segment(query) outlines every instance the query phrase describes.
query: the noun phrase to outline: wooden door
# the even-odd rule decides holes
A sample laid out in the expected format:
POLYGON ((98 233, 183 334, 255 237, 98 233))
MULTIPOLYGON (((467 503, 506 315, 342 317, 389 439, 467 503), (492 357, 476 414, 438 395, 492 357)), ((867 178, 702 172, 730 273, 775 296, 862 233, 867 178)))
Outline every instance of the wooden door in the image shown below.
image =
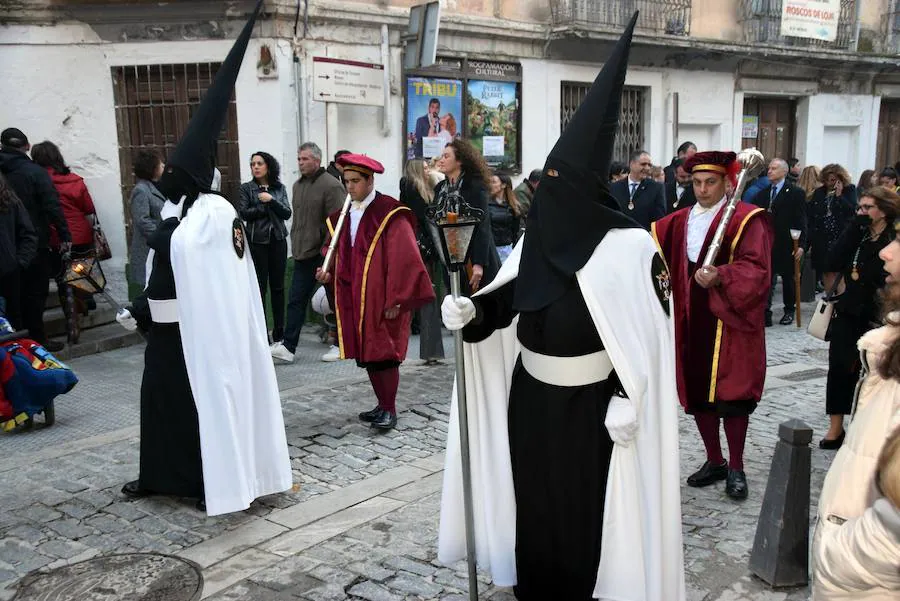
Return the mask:
POLYGON ((877 155, 876 164, 872 167, 879 171, 887 166, 894 166, 900 159, 900 100, 891 100, 883 99, 881 103, 877 139, 877 155))
MULTIPOLYGON (((112 68, 119 149, 120 177, 126 224, 126 235, 130 246, 131 222, 128 201, 134 182, 132 167, 134 157, 141 148, 154 148, 165 158, 170 154, 186 129, 188 123, 218 69, 218 63, 130 66, 112 68)), ((231 98, 225 124, 216 148, 216 165, 222 175, 222 193, 233 202, 237 201, 240 182, 240 162, 235 97, 231 98)))
POLYGON ((776 158, 788 159, 794 156, 795 112, 795 101, 788 99, 778 99, 747 97, 744 102, 744 117, 756 117, 757 136, 753 137, 742 138, 742 148, 755 147, 763 154, 767 161, 776 158))

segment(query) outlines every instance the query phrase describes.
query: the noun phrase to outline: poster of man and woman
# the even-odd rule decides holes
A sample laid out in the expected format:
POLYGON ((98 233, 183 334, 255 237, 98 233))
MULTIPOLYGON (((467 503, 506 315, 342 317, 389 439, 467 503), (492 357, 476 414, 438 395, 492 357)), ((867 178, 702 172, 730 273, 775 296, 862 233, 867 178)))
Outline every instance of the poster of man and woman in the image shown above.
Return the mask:
POLYGON ((419 77, 408 77, 407 85, 407 159, 418 158, 428 159, 440 156, 445 146, 456 137, 465 136, 483 155, 489 166, 503 168, 510 168, 516 166, 518 145, 518 84, 514 82, 468 80, 466 88, 466 116, 463 124, 463 80, 419 77))

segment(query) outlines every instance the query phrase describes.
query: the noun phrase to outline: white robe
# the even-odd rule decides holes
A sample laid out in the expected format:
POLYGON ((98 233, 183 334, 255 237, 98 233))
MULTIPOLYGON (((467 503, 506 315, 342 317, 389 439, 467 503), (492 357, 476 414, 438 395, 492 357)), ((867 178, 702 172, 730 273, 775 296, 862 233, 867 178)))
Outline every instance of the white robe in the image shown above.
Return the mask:
POLYGON ((243 258, 238 257, 232 243, 232 226, 238 215, 232 205, 220 195, 201 194, 181 221, 171 239, 171 259, 176 285, 180 329, 185 361, 199 420, 204 487, 208 515, 215 515, 245 510, 255 498, 291 489, 292 477, 279 391, 266 336, 266 324, 254 267, 246 240, 243 258))
MULTIPOLYGON (((639 426, 635 441, 628 446, 614 445, 607 482, 600 561, 594 597, 612 601, 684 601, 685 593, 682 542, 678 437, 678 400, 675 377, 674 328, 657 295, 650 266, 657 249, 646 231, 636 228, 609 231, 598 246, 590 260, 576 276, 592 318, 622 384, 637 413, 639 426)), ((477 554, 479 566, 491 572, 495 585, 510 586, 517 582, 515 561, 516 511, 509 448, 507 413, 511 377, 520 349, 516 336, 517 317, 509 327, 499 330, 478 344, 465 344, 466 381, 477 554)), ((449 427, 441 509, 438 556, 441 562, 452 563, 465 557, 466 550, 456 391, 454 387, 449 427)), ((476 295, 486 294, 517 277, 524 236, 490 285, 476 295)))

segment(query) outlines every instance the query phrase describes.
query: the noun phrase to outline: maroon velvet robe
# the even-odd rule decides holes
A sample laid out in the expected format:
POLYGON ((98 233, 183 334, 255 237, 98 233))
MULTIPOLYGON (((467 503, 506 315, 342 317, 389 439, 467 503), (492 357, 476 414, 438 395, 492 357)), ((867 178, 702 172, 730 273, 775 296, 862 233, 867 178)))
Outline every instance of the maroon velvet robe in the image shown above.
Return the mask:
POLYGON ((694 274, 701 264, 724 212, 724 206, 710 225, 696 265, 690 265, 687 255, 687 232, 690 207, 675 212, 654 223, 651 231, 669 267, 675 324, 676 344, 677 384, 680 401, 687 413, 716 410, 716 403, 734 401, 759 401, 764 386, 766 363, 764 317, 771 280, 771 230, 763 210, 741 201, 727 227, 725 238, 715 264, 721 279, 720 285, 707 290, 694 281, 694 274))
MULTIPOLYGON (((405 360, 412 316, 411 311, 433 301, 434 293, 430 278, 422 261, 415 237, 415 218, 409 208, 388 196, 378 193, 367 207, 360 221, 355 241, 351 249, 349 214, 342 229, 336 250, 333 282, 340 355, 342 359, 356 359, 361 363, 405 360), (400 313, 396 319, 384 319, 385 309, 400 305, 400 313)), ((327 225, 330 233, 334 232, 340 210, 328 216, 327 225)))

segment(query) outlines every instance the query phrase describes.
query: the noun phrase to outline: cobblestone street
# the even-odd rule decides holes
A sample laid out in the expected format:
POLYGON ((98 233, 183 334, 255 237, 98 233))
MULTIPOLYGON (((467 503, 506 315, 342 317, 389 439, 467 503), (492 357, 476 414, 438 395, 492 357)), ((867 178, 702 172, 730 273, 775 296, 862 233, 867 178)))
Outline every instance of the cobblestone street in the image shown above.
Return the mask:
MULTIPOLYGON (((436 559, 437 524, 450 392, 453 375, 452 360, 428 368, 412 357, 402 369, 398 429, 377 435, 356 420, 356 414, 375 403, 366 375, 351 362, 325 364, 317 359, 325 349, 310 337, 302 341, 296 365, 277 367, 295 479, 294 491, 259 499, 247 512, 211 518, 193 509, 193 501, 161 498, 127 499, 119 492, 122 484, 138 475, 138 398, 144 347, 139 346, 70 361, 82 381, 71 394, 57 400, 57 424, 51 428, 0 436, 0 448, 5 460, 0 467, 0 598, 11 598, 16 581, 32 570, 64 565, 103 554, 135 551, 169 553, 200 563, 205 581, 203 597, 212 600, 308 601, 466 599, 465 563, 443 566, 436 559)), ((740 504, 726 498, 723 484, 703 489, 682 488, 685 555, 690 601, 807 600, 807 588, 773 591, 748 573, 747 565, 779 423, 797 417, 814 428, 811 515, 831 455, 815 446, 825 427, 824 404, 827 346, 794 326, 768 328, 769 370, 765 397, 751 420, 745 459, 751 498, 740 504)), ((681 479, 701 465, 705 457, 692 420, 681 417, 681 479)), ((483 574, 481 597, 500 601, 513 598, 510 589, 495 588, 483 574)), ((452 356, 451 338, 444 338, 448 356, 452 356)))

